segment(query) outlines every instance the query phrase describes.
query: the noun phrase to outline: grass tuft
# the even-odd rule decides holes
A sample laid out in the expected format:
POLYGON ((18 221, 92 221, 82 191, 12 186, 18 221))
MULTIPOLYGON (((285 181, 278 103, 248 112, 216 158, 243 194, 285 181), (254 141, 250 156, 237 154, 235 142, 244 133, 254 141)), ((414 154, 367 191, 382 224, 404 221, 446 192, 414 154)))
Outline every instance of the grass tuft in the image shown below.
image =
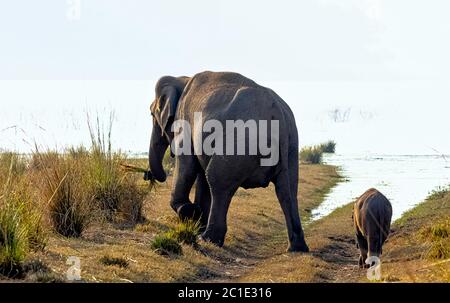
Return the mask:
POLYGON ((331 140, 329 141, 328 141, 319 145, 319 146, 323 153, 335 153, 336 146, 336 142, 335 142, 331 140))
POLYGON ((450 220, 430 226, 422 229, 421 234, 422 238, 427 242, 428 248, 425 253, 425 257, 432 259, 446 259, 450 258, 450 220))
POLYGON ((126 259, 119 257, 104 256, 99 260, 100 262, 100 263, 106 266, 117 266, 122 268, 126 268, 129 266, 129 262, 126 259))
POLYGON ((32 166, 35 172, 35 178, 41 189, 41 195, 48 205, 50 222, 56 232, 67 237, 80 237, 84 231, 94 222, 102 222, 105 218, 110 222, 129 225, 138 223, 143 220, 142 210, 145 196, 148 191, 140 183, 136 176, 123 170, 120 164, 126 160, 126 156, 120 152, 112 151, 111 133, 113 116, 111 114, 110 127, 106 130, 101 126, 98 117, 95 125, 88 119, 88 126, 91 138, 91 148, 87 149, 83 147, 69 148, 63 154, 50 151, 42 153, 37 148, 32 157, 32 166))
POLYGON ((111 114, 108 128, 106 131, 101 125, 97 116, 95 129, 92 125, 88 116, 88 125, 90 133, 92 146, 89 155, 88 180, 93 193, 94 198, 100 206, 109 221, 117 220, 135 224, 143 220, 142 210, 143 206, 143 201, 146 193, 141 186, 138 186, 137 177, 124 171, 122 165, 126 159, 125 155, 120 152, 113 152, 111 136, 112 130, 113 114, 111 114))
POLYGON ((322 162, 322 158, 323 152, 320 146, 312 146, 310 147, 305 147, 301 149, 300 154, 300 158, 301 162, 305 163, 314 164, 319 164, 322 162))
POLYGON ((172 238, 176 239, 180 243, 191 245, 197 245, 197 239, 200 233, 200 228, 201 226, 200 221, 185 220, 179 222, 174 229, 168 232, 172 238))
MULTIPOLYGON (((25 227, 28 248, 43 249, 46 244, 45 226, 41 224, 46 218, 55 232, 67 237, 80 237, 92 222, 103 222, 106 217, 110 222, 129 225, 142 222, 143 218, 142 212, 145 197, 149 190, 144 186, 145 182, 139 182, 140 178, 123 170, 120 164, 126 160, 126 156, 119 151, 112 151, 111 134, 113 115, 111 115, 109 128, 105 130, 97 118, 95 126, 88 118, 88 125, 91 138, 91 148, 87 149, 82 146, 69 148, 62 153, 50 150, 41 152, 36 144, 35 150, 30 157, 11 152, 0 152, 0 190, 2 214, 4 228, 9 230, 13 227, 7 222, 10 218, 19 216, 24 219, 19 228, 25 227)), ((5 243, 6 236, 2 236, 5 243)))
POLYGON ((83 179, 83 168, 82 163, 70 160, 71 158, 61 155, 54 156, 53 152, 43 153, 36 151, 35 158, 40 160, 40 164, 49 163, 49 157, 54 161, 52 165, 48 167, 44 166, 41 172, 42 180, 41 192, 44 200, 48 201, 49 216, 53 229, 58 233, 67 237, 80 237, 82 233, 89 225, 93 221, 94 207, 92 195, 86 188, 83 179))
POLYGON ((151 249, 157 253, 161 255, 182 255, 182 247, 174 237, 171 232, 166 233, 162 234, 155 236, 155 237, 151 243, 151 249))
POLYGON ((23 268, 27 275, 27 280, 34 282, 43 283, 65 283, 64 279, 58 274, 52 271, 50 267, 39 259, 35 259, 29 261, 24 264, 23 268))
POLYGON ((450 191, 450 186, 442 187, 440 186, 433 190, 432 190, 427 198, 427 200, 441 199, 445 197, 450 191))

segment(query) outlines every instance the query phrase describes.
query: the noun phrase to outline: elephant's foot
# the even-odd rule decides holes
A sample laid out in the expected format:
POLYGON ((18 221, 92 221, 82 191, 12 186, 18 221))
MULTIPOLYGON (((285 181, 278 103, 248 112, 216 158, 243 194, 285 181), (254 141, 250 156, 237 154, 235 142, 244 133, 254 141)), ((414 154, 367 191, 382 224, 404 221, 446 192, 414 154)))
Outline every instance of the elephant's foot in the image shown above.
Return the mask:
POLYGON ((289 252, 309 252, 309 247, 305 244, 303 245, 289 245, 288 249, 286 250, 289 252))
POLYGON ((370 265, 365 263, 365 259, 367 258, 365 258, 361 255, 360 254, 358 262, 359 268, 370 268, 370 265))
POLYGON ((225 233, 221 233, 215 232, 214 231, 210 229, 206 229, 206 231, 201 234, 200 239, 206 242, 210 242, 216 245, 217 246, 222 247, 224 243, 225 235, 225 233))
POLYGON ((198 221, 201 217, 202 212, 199 206, 195 204, 190 203, 186 203, 177 208, 177 213, 178 215, 181 220, 189 220, 198 221))
POLYGON ((304 239, 303 238, 300 240, 291 242, 287 250, 289 252, 309 252, 309 248, 304 239))

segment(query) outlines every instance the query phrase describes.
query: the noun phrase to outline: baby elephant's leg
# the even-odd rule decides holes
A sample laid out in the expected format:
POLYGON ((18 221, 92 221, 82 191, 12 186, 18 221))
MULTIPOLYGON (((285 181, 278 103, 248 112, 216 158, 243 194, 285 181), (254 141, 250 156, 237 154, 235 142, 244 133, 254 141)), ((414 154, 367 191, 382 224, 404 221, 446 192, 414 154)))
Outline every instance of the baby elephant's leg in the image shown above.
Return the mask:
POLYGON ((360 254, 358 263, 360 268, 364 268, 369 267, 365 264, 365 260, 367 259, 368 248, 368 244, 367 241, 364 236, 360 233, 358 232, 356 235, 358 246, 360 250, 360 254))

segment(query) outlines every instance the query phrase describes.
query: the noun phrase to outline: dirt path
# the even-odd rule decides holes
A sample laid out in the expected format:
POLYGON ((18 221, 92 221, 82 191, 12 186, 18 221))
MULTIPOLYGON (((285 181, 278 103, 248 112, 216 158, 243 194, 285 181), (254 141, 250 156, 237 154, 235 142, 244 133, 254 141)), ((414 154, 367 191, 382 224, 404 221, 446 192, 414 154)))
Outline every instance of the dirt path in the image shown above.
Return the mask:
MULTIPOLYGON (((391 234, 383 249, 385 253, 382 257, 382 282, 450 282, 450 213, 450 190, 434 193, 430 198, 406 214, 393 224, 391 234), (439 257, 430 257, 430 252, 439 257)), ((354 240, 351 216, 352 204, 350 203, 322 219, 307 226, 306 231, 307 240, 311 249, 310 254, 295 254, 283 253, 267 259, 257 264, 236 281, 310 282, 369 282, 366 276, 367 271, 356 266, 359 253, 354 240)))
POLYGON ((311 282, 356 282, 361 280, 365 276, 366 272, 358 267, 357 263, 359 252, 356 246, 353 229, 351 216, 352 212, 352 205, 350 204, 335 211, 328 216, 318 221, 311 224, 311 228, 308 232, 312 235, 312 239, 316 242, 315 251, 312 252, 313 257, 327 264, 319 270, 315 277, 311 282))
POLYGON ((245 269, 243 273, 239 274, 239 278, 230 281, 249 282, 259 282, 263 281, 280 282, 357 282, 364 278, 366 272, 358 268, 357 264, 358 252, 355 243, 352 230, 351 213, 351 207, 347 206, 334 212, 330 215, 316 222, 309 224, 305 229, 306 236, 310 247, 311 252, 306 254, 300 253, 286 253, 283 246, 276 248, 275 254, 257 263, 249 269, 245 269))
MULTIPOLYGON (((323 194, 305 204, 305 195, 311 194, 309 189, 304 178, 299 187, 300 196, 299 200, 304 202, 302 206, 306 238, 311 250, 310 253, 287 253, 284 221, 281 215, 272 219, 278 222, 265 237, 256 237, 252 240, 252 234, 247 234, 247 242, 258 241, 260 245, 251 245, 252 250, 242 247, 235 260, 220 260, 226 276, 221 276, 214 279, 209 279, 208 282, 347 282, 359 281, 365 275, 365 271, 358 268, 357 264, 358 252, 354 240, 350 205, 334 212, 329 216, 313 223, 309 221, 309 212, 322 201, 323 196, 334 184, 329 183, 322 187, 315 189, 323 194)), ((275 196, 269 205, 277 206, 275 196)), ((225 247, 224 250, 230 250, 230 247, 225 247)), ((268 197, 268 193, 261 193, 268 197)), ((231 247, 237 244, 232 242, 231 247)))
MULTIPOLYGON (((218 281, 252 282, 369 282, 366 276, 368 271, 358 268, 357 261, 359 253, 355 242, 351 216, 352 212, 352 203, 336 210, 328 216, 306 225, 305 232, 311 250, 309 254, 294 253, 285 253, 282 239, 273 242, 272 255, 249 263, 246 267, 232 266, 224 268, 231 273, 230 277, 218 281)), ((450 192, 446 191, 433 195, 423 203, 406 214, 399 220, 393 224, 391 235, 384 247, 384 254, 382 258, 382 281, 389 282, 403 281, 408 282, 426 281, 431 282, 450 282, 450 236, 450 192), (434 237, 425 233, 437 228, 441 231, 442 238, 430 240, 434 237), (429 258, 425 256, 437 248, 440 258, 429 258)))
MULTIPOLYGON (((272 281, 264 274, 259 274, 259 270, 267 267, 268 262, 278 258, 286 259, 291 255, 299 254, 286 254, 287 240, 285 221, 275 194, 273 186, 264 189, 239 190, 233 201, 234 207, 230 208, 229 223, 229 234, 223 250, 224 254, 217 256, 217 260, 220 264, 222 274, 214 278, 208 278, 204 282, 217 282, 272 281), (257 209, 256 217, 251 215, 250 209, 257 209), (253 278, 253 273, 258 273, 257 277, 253 278), (246 224, 250 228, 245 228, 246 224)), ((301 175, 299 189, 300 212, 302 216, 302 221, 305 227, 306 236, 308 237, 310 214, 311 210, 319 205, 323 200, 324 196, 340 179, 335 167, 323 165, 306 165, 301 167, 301 175)), ((275 274, 278 268, 273 268, 275 274)))

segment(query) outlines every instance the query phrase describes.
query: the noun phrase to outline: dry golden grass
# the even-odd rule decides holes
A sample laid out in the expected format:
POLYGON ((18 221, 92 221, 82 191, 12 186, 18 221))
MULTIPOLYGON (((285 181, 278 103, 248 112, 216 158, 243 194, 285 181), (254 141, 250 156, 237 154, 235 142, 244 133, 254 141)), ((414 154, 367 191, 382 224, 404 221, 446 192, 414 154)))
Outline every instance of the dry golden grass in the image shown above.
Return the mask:
MULTIPOLYGON (((32 228, 27 228, 28 248, 34 246, 33 237, 43 236, 45 240, 41 249, 27 249, 20 257, 26 281, 43 282, 63 282, 69 266, 65 263, 70 256, 80 257, 83 282, 223 282, 368 282, 365 271, 357 267, 358 250, 355 245, 351 216, 352 208, 351 204, 336 210, 330 215, 318 221, 309 222, 311 210, 320 204, 324 196, 340 179, 335 167, 323 165, 300 165, 299 197, 300 211, 311 253, 286 253, 287 233, 284 218, 272 185, 266 188, 247 190, 239 189, 232 202, 228 218, 229 229, 224 248, 219 248, 209 243, 201 242, 195 245, 181 243, 182 254, 160 254, 152 248, 151 244, 156 235, 187 231, 190 240, 196 229, 180 225, 178 218, 168 204, 173 180, 171 176, 166 183, 156 185, 139 206, 146 220, 139 224, 118 225, 116 221, 94 220, 87 225, 79 238, 67 238, 50 231, 49 226, 41 222, 37 227, 42 228, 33 235, 32 228)), ((393 226, 394 231, 384 248, 382 268, 383 280, 387 282, 406 281, 423 282, 450 281, 450 263, 446 254, 431 258, 429 252, 436 247, 436 243, 448 247, 448 218, 450 214, 450 196, 448 192, 436 192, 425 202, 408 213, 393 226)), ((60 155, 48 153, 48 161, 39 161, 37 156, 27 164, 22 162, 7 167, 22 180, 17 185, 19 189, 30 185, 45 169, 52 169, 60 155)), ((44 210, 42 202, 48 200, 37 190, 24 196, 37 209, 44 210)), ((65 156, 84 164, 88 151, 74 150, 65 156)), ((133 187, 143 185, 138 175, 131 175, 128 180, 133 185, 129 193, 120 196, 134 199, 133 187)), ((126 179, 105 176, 101 184, 114 184, 108 180, 118 180, 122 182, 126 179)), ((146 160, 127 160, 140 168, 146 165, 146 160)), ((0 159, 3 163, 16 156, 9 154, 0 159)), ((106 165, 96 169, 108 173, 111 166, 106 165)), ((6 183, 3 173, 0 177, 0 184, 6 183)), ((114 168, 119 167, 119 161, 115 161, 114 168)))
MULTIPOLYGON (((152 250, 150 244, 155 235, 169 231, 177 226, 179 220, 169 205, 169 199, 172 179, 168 178, 168 182, 158 185, 148 197, 144 205, 144 213, 147 221, 132 228, 118 229, 116 225, 106 222, 95 223, 89 226, 80 238, 67 238, 52 234, 45 251, 31 253, 28 260, 38 259, 51 268, 56 279, 64 279, 68 266, 65 262, 69 256, 80 257, 83 280, 91 282, 132 282, 228 281, 239 278, 254 269, 274 255, 283 255, 287 246, 287 233, 283 215, 275 194, 273 186, 264 189, 240 190, 232 202, 228 219, 229 229, 224 248, 219 248, 208 243, 200 242, 198 246, 182 244, 183 255, 162 256, 152 250), (126 260, 128 267, 105 265, 105 256, 110 260, 126 260)), ((302 217, 305 223, 309 217, 309 211, 320 203, 324 195, 339 179, 334 167, 322 165, 302 165, 299 197, 302 217)), ((289 258, 301 258, 303 254, 288 254, 289 258)))
POLYGON ((11 277, 22 277, 24 272, 23 262, 30 250, 39 250, 45 247, 47 238, 42 226, 42 220, 43 212, 33 192, 30 188, 30 184, 28 177, 25 173, 26 167, 26 161, 24 156, 11 153, 0 154, 0 262, 0 274, 11 277))
MULTIPOLYGON (((90 150, 80 149, 70 150, 66 153, 44 152, 36 151, 31 157, 14 153, 0 153, 0 274, 12 277, 21 277, 27 274, 27 261, 34 250, 43 250, 47 244, 47 236, 53 232, 68 237, 79 237, 92 224, 100 227, 108 217, 117 227, 133 226, 142 220, 142 211, 143 201, 148 190, 139 176, 128 174, 120 169, 119 162, 126 160, 122 154, 100 149, 94 147, 90 150)), ((37 280, 42 276, 34 275, 37 280)))
POLYGON ((450 216, 450 190, 443 190, 434 193, 423 203, 419 205, 404 215, 393 227, 394 232, 386 245, 386 260, 383 264, 383 270, 386 275, 393 278, 395 281, 410 282, 450 282, 450 262, 448 251, 450 244, 448 220, 450 216))

